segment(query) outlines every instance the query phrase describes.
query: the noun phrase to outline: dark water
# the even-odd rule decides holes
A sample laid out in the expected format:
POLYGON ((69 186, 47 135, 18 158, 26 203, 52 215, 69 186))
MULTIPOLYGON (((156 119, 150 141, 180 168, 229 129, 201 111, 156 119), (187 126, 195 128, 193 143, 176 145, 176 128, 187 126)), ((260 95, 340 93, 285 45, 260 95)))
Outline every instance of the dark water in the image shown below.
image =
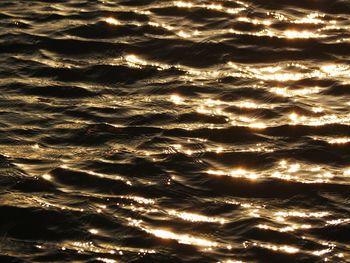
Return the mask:
POLYGON ((265 1, 261 0, 191 1, 122 0, 78 1, 1 0, 0 5, 0 172, 0 262, 313 262, 350 262, 350 1, 341 0, 265 1))

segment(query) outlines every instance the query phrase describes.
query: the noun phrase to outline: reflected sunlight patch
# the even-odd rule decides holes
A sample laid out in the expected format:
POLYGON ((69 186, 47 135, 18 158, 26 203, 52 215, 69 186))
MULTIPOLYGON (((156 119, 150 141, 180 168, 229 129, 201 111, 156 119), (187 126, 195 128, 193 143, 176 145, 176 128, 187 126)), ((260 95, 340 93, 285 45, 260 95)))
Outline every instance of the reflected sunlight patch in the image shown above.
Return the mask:
POLYGON ((237 63, 231 61, 227 63, 228 67, 235 71, 230 74, 231 76, 240 77, 246 77, 259 80, 266 81, 275 81, 282 82, 297 81, 310 78, 316 77, 320 77, 325 74, 317 69, 311 69, 304 65, 296 63, 287 63, 283 64, 254 67, 237 63))
POLYGON ((323 218, 331 215, 330 214, 329 212, 317 212, 299 211, 280 211, 273 214, 277 217, 290 218, 288 217, 305 218, 323 218))
POLYGON ((104 21, 109 24, 112 25, 121 25, 120 21, 119 21, 116 19, 112 17, 107 17, 109 18, 105 18, 104 21))
POLYGON ((254 247, 258 247, 274 251, 276 251, 289 254, 295 254, 301 251, 299 250, 301 249, 292 246, 286 245, 275 245, 266 243, 254 242, 249 242, 247 241, 243 243, 244 247, 247 248, 252 246, 254 247))
MULTIPOLYGON (((325 17, 325 14, 316 13, 313 13, 309 14, 305 17, 292 21, 292 23, 299 24, 323 24, 327 23, 322 19, 325 17)), ((335 22, 334 20, 333 24, 335 22)))
POLYGON ((182 104, 184 103, 184 99, 180 96, 175 94, 170 96, 170 101, 177 105, 182 104))
POLYGON ((200 8, 209 10, 213 10, 226 13, 229 14, 235 14, 240 13, 240 12, 245 10, 247 6, 245 3, 239 1, 235 2, 243 7, 233 8, 231 8, 225 7, 220 4, 213 3, 209 4, 197 4, 190 2, 186 1, 175 1, 173 2, 174 6, 181 8, 193 9, 194 8, 200 8))
POLYGON ((282 180, 293 181, 304 183, 328 183, 335 178, 334 172, 328 167, 323 167, 319 165, 315 165, 298 162, 292 162, 285 160, 281 160, 278 165, 274 170, 271 175, 272 178, 277 178, 282 180))
POLYGON ((130 218, 128 218, 129 224, 130 225, 138 228, 150 234, 162 239, 169 239, 174 240, 181 244, 191 245, 210 249, 219 246, 219 243, 210 240, 205 238, 201 238, 193 235, 187 234, 177 233, 169 230, 157 228, 154 228, 144 225, 143 221, 130 218))
POLYGON ((275 88, 271 88, 271 91, 276 94, 285 97, 295 97, 299 96, 302 97, 314 94, 318 94, 321 90, 321 88, 319 87, 312 87, 297 89, 293 89, 276 87, 275 88))
POLYGON ((211 241, 207 239, 199 238, 191 235, 185 234, 178 234, 174 232, 166 230, 160 229, 143 228, 143 230, 157 237, 164 239, 170 239, 175 240, 180 243, 182 244, 193 245, 201 247, 217 247, 218 243, 211 241))
POLYGON ((219 170, 210 169, 206 171, 207 174, 217 176, 226 176, 236 178, 243 178, 252 180, 272 178, 288 181, 293 181, 303 183, 328 183, 332 181, 338 180, 340 182, 346 180, 346 179, 342 174, 338 173, 331 167, 318 165, 314 165, 300 162, 294 162, 285 160, 281 160, 276 166, 268 170, 261 171, 259 172, 255 172, 240 168, 229 170, 219 170))
POLYGON ((210 217, 198 214, 185 212, 180 212, 173 210, 169 210, 168 212, 169 214, 177 217, 182 219, 186 221, 195 222, 199 222, 218 223, 223 224, 227 221, 223 218, 215 217, 210 217))
MULTIPOLYGON (((310 229, 312 226, 308 224, 300 224, 302 225, 296 224, 289 224, 288 226, 282 227, 274 227, 264 224, 259 224, 257 227, 260 229, 268 230, 273 231, 284 233, 285 232, 293 232, 297 230, 304 229, 310 229)), ((275 219, 278 221, 281 221, 277 219, 275 219)))
POLYGON ((242 168, 236 168, 238 169, 228 170, 230 171, 216 170, 208 170, 207 173, 211 175, 222 176, 227 176, 237 178, 244 178, 254 180, 258 178, 258 176, 256 173, 246 170, 242 168))
POLYGON ((283 32, 283 36, 290 39, 302 39, 317 38, 321 38, 326 36, 310 31, 303 31, 291 30, 287 30, 283 32))
POLYGON ((350 137, 338 137, 336 138, 332 137, 316 136, 312 138, 315 140, 321 140, 325 141, 330 144, 345 144, 350 143, 350 137))
POLYGON ((293 112, 289 114, 289 118, 292 122, 292 125, 298 125, 317 126, 321 126, 331 124, 342 124, 349 125, 350 123, 350 114, 344 115, 343 116, 332 114, 323 115, 318 117, 307 116, 298 114, 298 113, 293 112))
MULTIPOLYGON (((123 256, 125 251, 126 252, 140 254, 144 255, 149 254, 154 254, 157 252, 156 251, 152 249, 136 248, 117 246, 112 245, 105 243, 97 243, 90 241, 75 241, 71 242, 66 242, 61 246, 61 250, 65 251, 68 250, 74 251, 80 253, 87 253, 103 254, 119 256, 123 256)), ((109 262, 111 261, 107 261, 105 262, 109 262)))

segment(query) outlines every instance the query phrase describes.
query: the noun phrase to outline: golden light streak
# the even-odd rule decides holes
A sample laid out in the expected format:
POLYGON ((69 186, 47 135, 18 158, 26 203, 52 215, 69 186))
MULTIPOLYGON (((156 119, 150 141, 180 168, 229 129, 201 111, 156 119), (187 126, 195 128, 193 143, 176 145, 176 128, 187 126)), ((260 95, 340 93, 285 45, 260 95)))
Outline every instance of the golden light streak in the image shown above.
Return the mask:
POLYGON ((217 247, 218 243, 205 239, 196 237, 188 234, 178 234, 171 231, 161 229, 157 229, 145 228, 144 230, 149 233, 157 237, 164 239, 170 239, 175 240, 182 244, 195 245, 195 246, 204 247, 217 247))
POLYGON ((169 214, 177 217, 182 219, 186 221, 195 222, 199 222, 218 223, 223 224, 227 221, 223 218, 215 217, 210 217, 198 214, 185 212, 180 212, 173 210, 168 211, 169 214))
POLYGON ((207 173, 211 175, 222 176, 226 176, 238 178, 244 178, 254 180, 258 178, 258 175, 255 173, 241 168, 237 168, 237 169, 230 170, 226 172, 221 170, 208 170, 207 173))
POLYGON ((116 26, 117 25, 121 25, 120 21, 119 21, 116 19, 112 17, 109 17, 104 20, 104 21, 109 24, 116 26))
POLYGON ((334 138, 329 140, 328 143, 331 144, 343 144, 350 143, 350 137, 342 137, 338 138, 334 138))

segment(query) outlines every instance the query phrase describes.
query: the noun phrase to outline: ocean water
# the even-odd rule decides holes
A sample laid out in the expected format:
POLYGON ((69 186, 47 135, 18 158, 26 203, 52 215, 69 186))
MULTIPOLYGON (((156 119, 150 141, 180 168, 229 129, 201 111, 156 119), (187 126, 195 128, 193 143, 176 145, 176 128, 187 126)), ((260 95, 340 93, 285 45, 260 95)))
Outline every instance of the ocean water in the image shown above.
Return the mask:
POLYGON ((1 0, 0 8, 0 262, 273 262, 350 262, 350 2, 343 0, 301 0, 291 1, 235 0, 189 1, 147 0, 1 0))

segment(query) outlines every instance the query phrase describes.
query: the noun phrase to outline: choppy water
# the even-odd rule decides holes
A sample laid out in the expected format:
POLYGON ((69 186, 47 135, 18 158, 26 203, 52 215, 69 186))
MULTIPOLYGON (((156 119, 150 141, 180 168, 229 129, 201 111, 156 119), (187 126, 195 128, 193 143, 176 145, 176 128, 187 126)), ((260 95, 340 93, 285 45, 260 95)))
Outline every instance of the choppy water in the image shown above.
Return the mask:
POLYGON ((350 2, 339 0, 268 1, 258 0, 195 1, 117 0, 93 1, 65 0, 57 1, 1 0, 0 5, 0 172, 0 262, 288 262, 350 262, 350 2))

